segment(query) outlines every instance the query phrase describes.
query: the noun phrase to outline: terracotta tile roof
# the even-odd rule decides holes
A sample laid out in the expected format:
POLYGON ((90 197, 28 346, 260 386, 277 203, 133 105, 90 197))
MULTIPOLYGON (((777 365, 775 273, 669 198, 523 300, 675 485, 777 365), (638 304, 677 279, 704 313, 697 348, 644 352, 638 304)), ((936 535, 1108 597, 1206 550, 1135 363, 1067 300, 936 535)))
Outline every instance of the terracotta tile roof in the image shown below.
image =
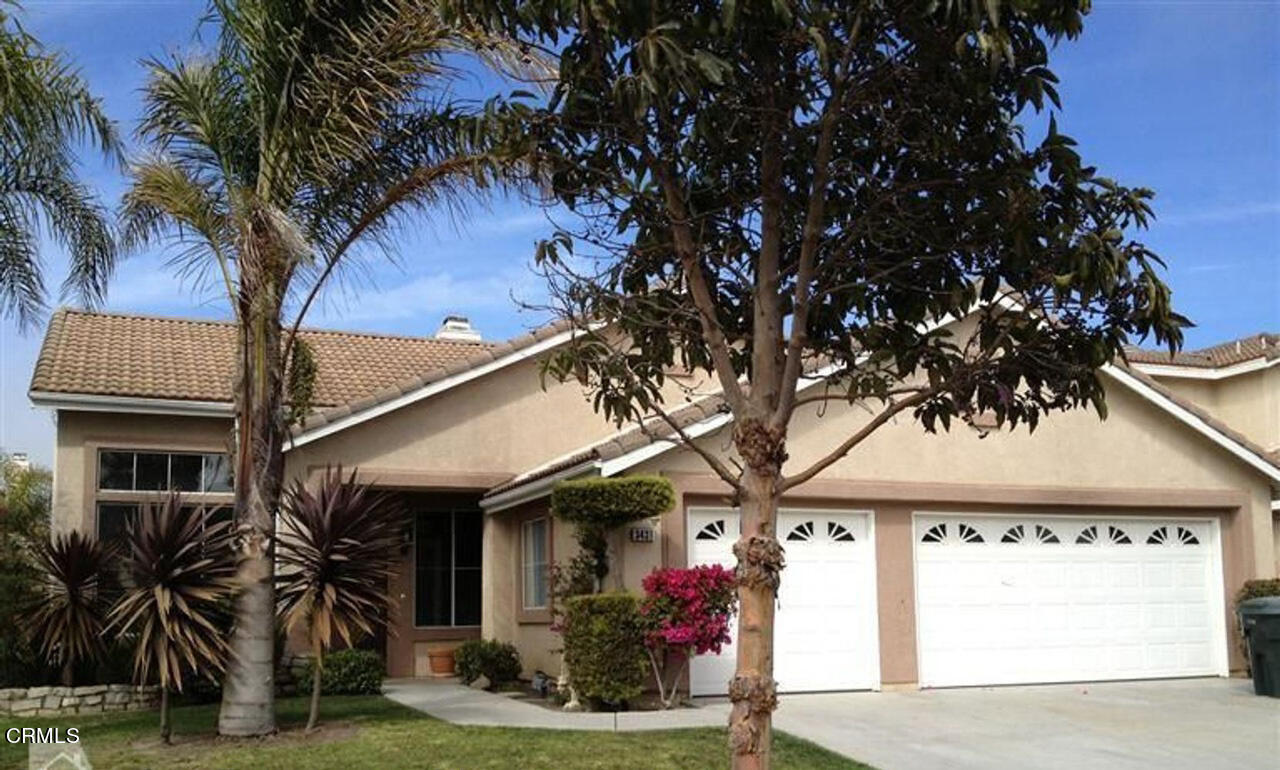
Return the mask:
POLYGON ((1261 333, 1196 350, 1181 351, 1171 356, 1167 350, 1154 350, 1126 347, 1126 356, 1130 363, 1175 365, 1199 368, 1218 368, 1262 358, 1269 360, 1280 358, 1280 333, 1261 333))
MULTIPOLYGON (((36 392, 125 396, 186 401, 230 402, 232 395, 235 342, 234 325, 228 322, 152 317, 61 309, 52 316, 29 388, 36 392)), ((500 344, 306 329, 301 334, 313 347, 318 365, 315 401, 320 408, 349 404, 432 372, 466 367, 479 356, 491 361, 491 352, 504 348, 500 344)))

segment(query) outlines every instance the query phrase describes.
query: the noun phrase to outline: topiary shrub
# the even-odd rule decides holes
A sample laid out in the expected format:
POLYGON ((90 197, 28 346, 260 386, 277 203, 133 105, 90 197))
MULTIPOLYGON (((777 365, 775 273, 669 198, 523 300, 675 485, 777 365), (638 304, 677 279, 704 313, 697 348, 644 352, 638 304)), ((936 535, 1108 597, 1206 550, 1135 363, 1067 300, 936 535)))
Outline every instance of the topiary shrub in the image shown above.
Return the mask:
MULTIPOLYGON (((369 650, 347 649, 334 652, 325 657, 321 674, 321 695, 376 695, 381 693, 382 681, 385 671, 384 663, 378 654, 369 650)), ((313 681, 314 661, 309 661, 305 675, 300 683, 299 690, 311 693, 312 687, 308 684, 313 681)))
POLYGON ((1256 598, 1275 596, 1280 596, 1280 577, 1271 579, 1258 579, 1246 581, 1236 596, 1236 603, 1256 598))
POLYGON ((639 612, 639 601, 634 595, 623 593, 606 593, 573 597, 567 600, 563 632, 565 661, 571 683, 579 695, 592 702, 618 707, 641 694, 648 674, 644 629, 639 612))
POLYGON ((558 518, 575 526, 576 539, 581 549, 590 556, 594 564, 593 572, 596 582, 596 591, 600 590, 609 571, 608 548, 608 535, 610 531, 631 522, 661 515, 675 505, 675 492, 669 480, 654 476, 633 476, 615 479, 599 478, 559 482, 554 488, 550 500, 552 513, 558 518))
POLYGON ((463 683, 469 685, 482 676, 489 681, 488 689, 518 679, 522 669, 518 652, 514 645, 496 640, 477 640, 465 641, 455 652, 455 667, 463 683))

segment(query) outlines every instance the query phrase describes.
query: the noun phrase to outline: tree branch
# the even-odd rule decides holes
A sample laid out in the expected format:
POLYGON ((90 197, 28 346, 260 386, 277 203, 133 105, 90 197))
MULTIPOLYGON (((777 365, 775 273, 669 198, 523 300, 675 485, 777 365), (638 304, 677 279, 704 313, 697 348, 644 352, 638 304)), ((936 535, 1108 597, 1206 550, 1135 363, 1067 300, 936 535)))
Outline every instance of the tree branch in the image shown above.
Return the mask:
POLYGON ((785 478, 778 486, 780 494, 811 479, 846 455, 855 447, 900 412, 920 405, 939 392, 937 388, 924 388, 909 397, 893 402, 857 431, 828 454, 798 474, 785 478))

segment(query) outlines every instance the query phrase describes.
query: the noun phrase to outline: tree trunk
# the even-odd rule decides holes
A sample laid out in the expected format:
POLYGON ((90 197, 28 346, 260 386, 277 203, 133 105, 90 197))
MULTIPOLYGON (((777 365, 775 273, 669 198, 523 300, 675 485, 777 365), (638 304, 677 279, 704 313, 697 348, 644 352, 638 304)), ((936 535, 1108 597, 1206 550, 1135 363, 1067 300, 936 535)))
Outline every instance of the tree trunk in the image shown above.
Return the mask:
POLYGON ((61 684, 65 687, 71 687, 74 683, 74 671, 72 659, 68 656, 63 663, 61 673, 61 684))
POLYGON ((772 677, 773 665, 774 621, 777 590, 782 563, 782 551, 776 536, 778 500, 776 490, 779 476, 776 470, 749 466, 743 477, 744 493, 741 500, 742 535, 733 548, 738 560, 737 570, 739 603, 736 671, 728 689, 732 707, 729 720, 732 767, 736 770, 765 770, 769 765, 771 738, 771 715, 777 703, 775 682, 772 677))
POLYGON ((273 287, 256 286, 246 280, 240 297, 239 378, 236 389, 235 542, 237 561, 237 591, 234 601, 234 621, 218 726, 219 734, 235 736, 265 735, 274 732, 275 615, 273 538, 283 479, 283 442, 286 430, 282 404, 282 365, 280 309, 273 287))
POLYGON ((170 692, 168 686, 162 686, 160 696, 160 736, 163 743, 167 745, 171 744, 170 692))
POLYGON ((318 722, 322 679, 323 652, 318 646, 314 652, 312 687, 312 691, 310 699, 310 710, 306 729, 307 733, 314 730, 318 722))

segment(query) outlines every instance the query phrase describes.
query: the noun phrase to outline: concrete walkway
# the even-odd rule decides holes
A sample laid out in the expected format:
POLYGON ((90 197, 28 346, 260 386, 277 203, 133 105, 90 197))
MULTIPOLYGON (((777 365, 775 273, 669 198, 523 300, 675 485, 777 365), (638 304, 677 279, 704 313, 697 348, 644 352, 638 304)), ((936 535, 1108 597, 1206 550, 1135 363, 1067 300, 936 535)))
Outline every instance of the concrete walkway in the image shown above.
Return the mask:
MULTIPOLYGON (((1163 681, 914 691, 783 695, 774 722, 777 728, 883 770, 1080 770, 1087 767, 1120 770, 1280 770, 1280 700, 1253 696, 1249 681, 1238 679, 1196 679, 1163 681)), ((385 685, 388 698, 456 724, 582 730, 644 730, 724 725, 730 708, 723 699, 699 699, 698 707, 661 712, 567 713, 444 681, 398 680, 385 685)))
POLYGON ((1118 770, 1280 770, 1280 700, 1253 695, 1250 681, 1238 679, 1196 679, 1019 687, 946 689, 902 692, 783 695, 774 719, 777 728, 883 770, 1081 770, 1088 767, 1118 770))
POLYGON ((566 730, 631 731, 713 726, 721 726, 727 723, 728 704, 712 704, 698 708, 682 708, 664 711, 605 713, 566 712, 550 709, 537 704, 461 685, 453 680, 389 680, 384 686, 384 694, 390 699, 443 720, 464 725, 519 727, 566 730))

